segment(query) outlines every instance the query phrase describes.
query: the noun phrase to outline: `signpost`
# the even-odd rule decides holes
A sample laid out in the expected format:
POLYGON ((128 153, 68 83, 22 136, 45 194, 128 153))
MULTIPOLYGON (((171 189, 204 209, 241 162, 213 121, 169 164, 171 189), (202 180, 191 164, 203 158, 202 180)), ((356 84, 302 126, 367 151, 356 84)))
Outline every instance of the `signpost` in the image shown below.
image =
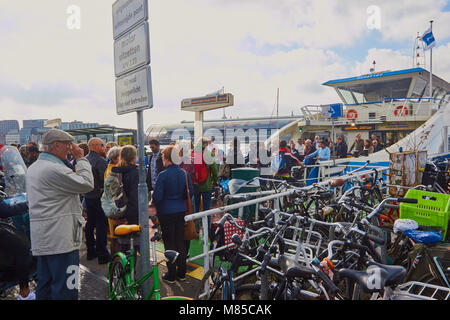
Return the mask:
POLYGON ((147 21, 136 28, 117 39, 114 44, 114 55, 115 75, 118 77, 139 67, 150 64, 149 32, 149 27, 147 21))
POLYGON ((152 94, 151 71, 150 65, 143 68, 132 72, 116 79, 116 106, 117 114, 122 115, 127 113, 140 111, 151 108, 153 107, 152 94))
MULTIPOLYGON (((335 118, 338 118, 343 116, 343 105, 341 104, 332 104, 328 105, 322 106, 322 116, 325 118, 331 118, 332 124, 332 138, 333 144, 335 141, 335 131, 334 122, 335 118)), ((334 146, 333 148, 333 161, 335 165, 336 149, 334 146)))
MULTIPOLYGON (((112 6, 114 49, 114 64, 116 80, 116 109, 118 116, 137 111, 138 145, 139 164, 145 164, 145 157, 143 117, 144 110, 153 108, 153 103, 150 62, 150 52, 148 18, 148 0, 117 0, 112 6)), ((148 191, 146 181, 145 165, 140 165, 138 190, 139 208, 140 240, 141 267, 140 271, 141 275, 150 272, 149 226, 148 207, 148 191)), ((143 283, 144 297, 150 292, 149 281, 143 283)))
POLYGON ((143 22, 148 20, 148 0, 118 0, 112 4, 113 30, 113 36, 115 40, 122 35, 137 25, 143 22))
POLYGON ((202 97, 183 99, 181 103, 181 111, 195 111, 194 132, 194 142, 197 143, 200 138, 203 137, 203 112, 205 111, 212 110, 234 105, 234 96, 229 93, 222 93, 224 94, 209 95, 202 97))

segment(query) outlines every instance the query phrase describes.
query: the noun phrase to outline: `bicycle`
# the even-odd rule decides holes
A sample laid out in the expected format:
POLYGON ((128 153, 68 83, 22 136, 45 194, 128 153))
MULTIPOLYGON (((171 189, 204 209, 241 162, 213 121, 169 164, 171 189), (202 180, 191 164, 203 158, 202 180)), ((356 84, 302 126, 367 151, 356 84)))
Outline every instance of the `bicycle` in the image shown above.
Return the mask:
POLYGON ((219 298, 219 293, 222 300, 236 300, 235 289, 235 285, 233 277, 237 274, 240 267, 247 267, 246 273, 253 268, 254 262, 250 262, 248 258, 240 252, 242 241, 238 235, 234 234, 231 238, 232 243, 234 244, 235 248, 231 250, 227 250, 232 244, 224 247, 223 231, 226 220, 244 233, 244 239, 246 251, 249 252, 253 251, 249 247, 250 242, 249 233, 262 234, 266 231, 266 228, 262 228, 257 231, 254 231, 248 228, 240 226, 230 214, 225 214, 217 224, 217 227, 212 238, 211 249, 211 255, 209 259, 209 266, 208 270, 204 275, 196 292, 195 299, 215 299, 219 298), (220 257, 222 261, 231 261, 231 266, 227 269, 222 265, 215 267, 214 262, 216 256, 220 257), (207 283, 209 283, 209 290, 203 292, 207 283))
MULTIPOLYGON (((344 268, 334 272, 338 277, 352 281, 354 284, 351 300, 359 300, 362 293, 369 294, 368 300, 377 300, 381 298, 383 300, 448 300, 450 297, 450 288, 414 281, 402 282, 406 279, 407 272, 405 268, 401 266, 393 266, 377 263, 373 261, 367 261, 367 270, 356 270, 344 268)), ((333 254, 330 247, 331 256, 333 254)))
MULTIPOLYGON (((153 298, 156 300, 194 300, 190 297, 172 296, 161 298, 158 266, 162 261, 157 261, 156 242, 161 240, 161 236, 157 231, 151 239, 152 257, 151 262, 152 270, 136 280, 136 253, 134 249, 134 237, 138 235, 140 231, 140 225, 121 225, 115 228, 115 234, 123 241, 125 237, 130 239, 130 248, 127 253, 119 252, 114 255, 111 262, 108 263, 108 295, 111 300, 150 300, 153 298), (153 283, 150 292, 144 297, 142 293, 142 287, 145 281, 152 279, 153 283)), ((165 260, 170 263, 175 263, 179 255, 178 251, 168 250, 164 252, 165 260)))

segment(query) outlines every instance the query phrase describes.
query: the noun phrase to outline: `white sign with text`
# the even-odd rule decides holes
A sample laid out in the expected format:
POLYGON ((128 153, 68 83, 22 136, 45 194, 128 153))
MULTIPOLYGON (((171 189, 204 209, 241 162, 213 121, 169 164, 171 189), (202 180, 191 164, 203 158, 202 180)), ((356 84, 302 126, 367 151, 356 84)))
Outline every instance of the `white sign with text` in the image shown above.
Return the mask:
POLYGON ((153 108, 152 86, 151 79, 151 69, 149 65, 143 68, 130 73, 116 79, 116 106, 117 114, 120 115, 153 108))
POLYGON ((148 0, 117 0, 112 6, 113 29, 113 33, 114 39, 116 39, 131 29, 135 26, 144 21, 148 20, 148 0))
POLYGON ((150 63, 149 27, 147 22, 145 23, 138 26, 138 27, 127 33, 115 41, 114 46, 114 57, 115 75, 117 77, 150 63))

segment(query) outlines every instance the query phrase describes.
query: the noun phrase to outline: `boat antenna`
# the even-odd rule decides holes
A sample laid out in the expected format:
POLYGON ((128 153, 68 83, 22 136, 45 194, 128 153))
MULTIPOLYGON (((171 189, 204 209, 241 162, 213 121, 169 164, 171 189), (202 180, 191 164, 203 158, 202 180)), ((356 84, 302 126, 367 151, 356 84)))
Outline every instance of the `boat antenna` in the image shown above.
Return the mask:
POLYGON ((279 128, 279 111, 278 113, 279 109, 279 88, 277 88, 277 131, 279 128))
POLYGON ((419 39, 421 39, 419 32, 417 32, 417 35, 414 43, 413 58, 413 68, 422 66, 425 67, 425 50, 423 42, 419 39))
POLYGON ((373 66, 374 67, 370 68, 370 72, 373 73, 375 72, 375 67, 376 63, 375 59, 372 64, 373 66))

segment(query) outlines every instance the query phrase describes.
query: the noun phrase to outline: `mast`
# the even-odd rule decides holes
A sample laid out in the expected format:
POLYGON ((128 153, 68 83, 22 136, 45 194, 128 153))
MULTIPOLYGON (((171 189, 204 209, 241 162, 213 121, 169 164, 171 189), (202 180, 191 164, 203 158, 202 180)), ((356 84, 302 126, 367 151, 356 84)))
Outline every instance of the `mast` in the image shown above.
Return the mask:
MULTIPOLYGON (((430 101, 432 97, 432 49, 433 49, 431 46, 430 51, 430 85, 429 89, 430 95, 430 101)), ((433 20, 431 20, 430 23, 431 32, 432 32, 432 28, 433 20)))
POLYGON ((277 130, 280 128, 278 127, 279 125, 279 88, 277 88, 277 130))

